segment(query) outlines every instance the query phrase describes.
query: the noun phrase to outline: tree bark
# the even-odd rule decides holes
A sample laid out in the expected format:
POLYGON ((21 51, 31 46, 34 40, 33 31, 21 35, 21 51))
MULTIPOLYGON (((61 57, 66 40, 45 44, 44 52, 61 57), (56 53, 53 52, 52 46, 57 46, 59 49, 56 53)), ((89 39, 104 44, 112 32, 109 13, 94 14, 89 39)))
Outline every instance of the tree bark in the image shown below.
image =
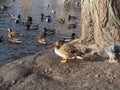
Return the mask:
POLYGON ((94 43, 100 46, 101 47, 105 47, 110 44, 112 43, 116 43, 119 44, 120 40, 120 0, 81 0, 81 11, 82 13, 81 18, 82 22, 81 23, 82 25, 81 38, 80 38, 83 42, 88 43, 94 43))

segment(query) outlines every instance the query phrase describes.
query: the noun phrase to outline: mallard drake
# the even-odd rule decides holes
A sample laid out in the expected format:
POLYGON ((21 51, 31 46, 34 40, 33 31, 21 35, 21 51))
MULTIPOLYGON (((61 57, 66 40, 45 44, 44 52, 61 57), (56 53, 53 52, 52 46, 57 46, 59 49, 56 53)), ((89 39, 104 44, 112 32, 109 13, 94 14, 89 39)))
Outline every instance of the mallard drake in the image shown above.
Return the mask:
POLYGON ((71 37, 61 38, 66 42, 70 42, 70 41, 75 39, 76 38, 76 34, 74 32, 73 34, 72 32, 71 37))
POLYGON ((46 45, 47 43, 45 39, 43 38, 41 37, 43 36, 38 36, 38 43, 43 44, 41 45, 46 45))
POLYGON ((73 22, 69 24, 68 23, 68 28, 76 28, 77 26, 77 22, 73 22))
POLYGON ((18 44, 22 43, 22 41, 16 38, 13 38, 12 35, 8 35, 8 40, 10 43, 14 43, 18 44))
POLYGON ((4 39, 3 35, 0 35, 0 42, 3 42, 4 40, 4 39))
POLYGON ((64 24, 65 22, 65 18, 61 18, 56 20, 58 21, 56 22, 60 22, 58 23, 64 24))
POLYGON ((35 30, 39 29, 39 25, 37 24, 31 24, 28 22, 26 22, 25 25, 25 29, 28 30, 35 30))
POLYGON ((55 33, 56 30, 54 29, 50 29, 44 28, 43 32, 43 36, 46 37, 46 35, 56 34, 55 33))
POLYGON ((22 34, 21 34, 18 32, 14 32, 10 29, 12 28, 8 28, 8 35, 15 36, 15 37, 20 36, 24 35, 22 34))
POLYGON ((72 20, 70 19, 76 20, 77 18, 78 17, 74 16, 69 15, 68 18, 68 20, 72 20))
POLYGON ((41 20, 42 22, 44 18, 45 20, 46 16, 43 14, 41 14, 41 20))
POLYGON ((33 24, 30 26, 30 30, 35 30, 39 29, 39 25, 37 24, 33 24))
POLYGON ((62 57, 61 63, 65 63, 69 60, 67 59, 75 59, 76 58, 83 59, 83 57, 80 57, 84 54, 83 53, 79 51, 74 47, 76 46, 72 46, 74 45, 68 43, 64 43, 64 41, 62 40, 57 40, 59 41, 55 42, 54 47, 54 51, 58 56, 62 57))
POLYGON ((51 22, 51 16, 49 15, 47 16, 46 17, 46 22, 51 22))
POLYGON ((33 21, 31 16, 28 16, 26 20, 27 20, 28 23, 32 24, 32 20, 33 21))

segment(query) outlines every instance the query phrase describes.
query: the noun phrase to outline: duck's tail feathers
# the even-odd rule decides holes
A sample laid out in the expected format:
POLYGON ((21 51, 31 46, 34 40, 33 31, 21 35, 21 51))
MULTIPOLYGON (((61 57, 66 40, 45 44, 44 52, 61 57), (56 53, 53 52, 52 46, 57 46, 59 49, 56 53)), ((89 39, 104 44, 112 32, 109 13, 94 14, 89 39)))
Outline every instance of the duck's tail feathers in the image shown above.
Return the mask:
POLYGON ((84 58, 80 56, 76 56, 77 59, 84 59, 84 58))

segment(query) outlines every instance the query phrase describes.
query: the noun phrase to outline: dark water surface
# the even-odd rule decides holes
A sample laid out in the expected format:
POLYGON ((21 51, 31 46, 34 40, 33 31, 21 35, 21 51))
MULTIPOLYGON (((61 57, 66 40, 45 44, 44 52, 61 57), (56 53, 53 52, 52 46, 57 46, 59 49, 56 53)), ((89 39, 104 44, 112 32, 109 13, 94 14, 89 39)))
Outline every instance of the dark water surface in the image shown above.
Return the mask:
POLYGON ((68 8, 66 9, 61 1, 64 1, 62 0, 11 0, 7 1, 7 0, 2 3, 3 4, 9 7, 5 10, 4 11, 0 11, 0 34, 3 34, 5 39, 5 41, 0 43, 0 66, 13 61, 17 59, 25 56, 34 54, 40 51, 42 51, 48 49, 48 46, 43 46, 37 43, 37 36, 40 35, 44 27, 56 29, 56 35, 51 35, 46 37, 46 39, 49 45, 59 38, 67 36, 71 36, 69 35, 73 32, 75 32, 79 38, 80 30, 80 9, 78 8, 68 8), (28 31, 24 29, 24 26, 20 25, 15 23, 15 21, 11 19, 11 14, 17 15, 20 14, 21 16, 21 20, 25 21, 28 15, 33 17, 33 23, 35 24, 39 24, 39 29, 37 30, 30 30, 28 31), (12 44, 8 42, 7 38, 7 28, 12 28, 13 31, 17 31, 25 35, 21 37, 19 38, 23 41, 22 42, 21 44, 12 44), (73 20, 69 21, 68 20, 68 14, 77 16, 77 20, 75 20, 78 24, 76 29, 69 29, 67 28, 67 24, 71 22, 73 20), (52 21, 53 22, 48 23, 44 21, 42 23, 40 18, 42 13, 46 15, 51 15, 52 21), (60 18, 64 16, 66 21, 65 24, 61 24, 56 21, 59 17, 60 18), (51 11, 53 9, 57 12, 54 14, 52 14, 51 11), (46 6, 50 5, 49 6, 49 7, 46 6))

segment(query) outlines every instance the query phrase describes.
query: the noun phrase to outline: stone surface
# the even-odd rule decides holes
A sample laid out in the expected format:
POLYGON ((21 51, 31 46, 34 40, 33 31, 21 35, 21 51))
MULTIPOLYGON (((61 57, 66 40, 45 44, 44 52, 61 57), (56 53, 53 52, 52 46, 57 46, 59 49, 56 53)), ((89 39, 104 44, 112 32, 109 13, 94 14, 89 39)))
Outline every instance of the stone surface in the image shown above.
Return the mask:
POLYGON ((120 86, 120 67, 119 63, 108 63, 108 60, 100 61, 99 60, 91 61, 90 58, 89 58, 82 60, 70 60, 65 64, 61 64, 60 61, 61 58, 54 53, 51 49, 44 52, 41 52, 34 55, 19 59, 0 68, 0 90, 83 90, 87 89, 96 90, 119 90, 120 86))

